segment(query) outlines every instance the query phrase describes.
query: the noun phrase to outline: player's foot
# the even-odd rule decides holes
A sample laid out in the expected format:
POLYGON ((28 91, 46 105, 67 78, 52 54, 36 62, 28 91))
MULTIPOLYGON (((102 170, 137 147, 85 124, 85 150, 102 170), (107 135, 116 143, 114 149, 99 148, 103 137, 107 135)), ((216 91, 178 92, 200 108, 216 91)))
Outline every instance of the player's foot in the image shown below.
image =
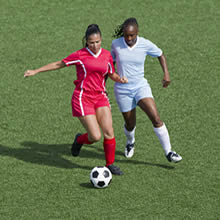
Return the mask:
POLYGON ((72 156, 78 156, 80 152, 81 148, 83 144, 81 144, 77 143, 77 138, 82 134, 78 133, 75 137, 74 142, 73 142, 71 150, 72 156))
POLYGON ((182 157, 175 152, 172 151, 167 154, 169 155, 166 155, 167 158, 169 162, 173 162, 176 163, 181 161, 182 159, 182 157))
POLYGON ((134 154, 134 145, 135 143, 131 144, 127 144, 125 148, 125 157, 127 158, 131 158, 134 154))
POLYGON ((106 167, 111 171, 112 174, 117 175, 123 175, 123 173, 120 169, 120 168, 112 164, 106 167))

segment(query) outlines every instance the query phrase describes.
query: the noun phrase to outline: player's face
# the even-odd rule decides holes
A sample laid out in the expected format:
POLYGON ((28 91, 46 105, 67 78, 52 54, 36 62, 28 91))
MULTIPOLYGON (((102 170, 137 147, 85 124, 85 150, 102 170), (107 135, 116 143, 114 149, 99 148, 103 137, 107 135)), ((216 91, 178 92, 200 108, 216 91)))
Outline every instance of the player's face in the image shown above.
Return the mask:
POLYGON ((97 54, 99 51, 101 47, 101 40, 102 40, 100 35, 99 33, 97 34, 93 34, 88 37, 87 44, 89 49, 95 54, 97 54))
POLYGON ((124 38, 126 42, 128 45, 129 46, 131 47, 136 43, 137 39, 138 29, 136 25, 132 26, 134 25, 130 25, 126 27, 123 32, 124 38))

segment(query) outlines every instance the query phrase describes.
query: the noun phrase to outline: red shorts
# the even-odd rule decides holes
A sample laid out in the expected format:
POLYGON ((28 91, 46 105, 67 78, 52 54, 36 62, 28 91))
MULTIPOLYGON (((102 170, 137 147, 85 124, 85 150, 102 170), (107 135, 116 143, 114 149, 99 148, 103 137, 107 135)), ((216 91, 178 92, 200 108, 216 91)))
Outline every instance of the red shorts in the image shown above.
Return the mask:
POLYGON ((97 108, 106 106, 110 108, 110 105, 109 100, 106 94, 107 93, 90 93, 88 94, 83 91, 75 90, 72 96, 72 115, 75 117, 79 117, 87 115, 94 115, 96 114, 96 110, 97 108))

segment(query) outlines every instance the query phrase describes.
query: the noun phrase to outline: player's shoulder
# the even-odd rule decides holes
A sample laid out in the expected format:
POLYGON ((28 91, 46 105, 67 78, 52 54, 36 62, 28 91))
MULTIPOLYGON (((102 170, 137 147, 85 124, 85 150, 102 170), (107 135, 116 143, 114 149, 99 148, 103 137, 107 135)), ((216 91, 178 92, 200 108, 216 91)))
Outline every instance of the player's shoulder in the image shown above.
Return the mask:
POLYGON ((123 37, 122 37, 115 39, 112 41, 112 45, 118 45, 122 43, 123 39, 123 37))
POLYGON ((110 53, 110 51, 104 48, 102 48, 102 53, 110 53))
POLYGON ((109 50, 102 48, 102 54, 106 56, 110 56, 111 54, 109 50))
POLYGON ((82 48, 78 50, 75 52, 79 55, 87 53, 85 54, 89 53, 88 52, 86 48, 82 48))
POLYGON ((147 45, 152 44, 152 42, 148 39, 147 39, 144 37, 139 37, 139 43, 147 45))
POLYGON ((82 54, 86 52, 85 48, 83 48, 72 52, 70 55, 76 56, 80 56, 82 54))
POLYGON ((78 59, 82 59, 86 58, 89 54, 88 50, 86 49, 88 48, 83 47, 85 48, 82 48, 80 49, 75 52, 75 56, 79 57, 78 58, 78 59))
POLYGON ((157 47, 157 45, 150 40, 143 37, 139 37, 139 43, 138 43, 141 48, 145 48, 146 50, 150 50, 149 49, 157 47))

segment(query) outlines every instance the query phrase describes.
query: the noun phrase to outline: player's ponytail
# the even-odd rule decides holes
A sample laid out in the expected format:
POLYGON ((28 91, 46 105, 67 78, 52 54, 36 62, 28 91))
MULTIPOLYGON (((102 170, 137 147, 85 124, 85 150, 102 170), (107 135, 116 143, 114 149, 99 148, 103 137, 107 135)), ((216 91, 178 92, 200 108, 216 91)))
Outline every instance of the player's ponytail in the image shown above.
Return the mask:
POLYGON ((87 41, 90 35, 95 34, 100 34, 101 37, 101 32, 98 25, 96 24, 91 24, 87 27, 87 31, 86 29, 85 35, 82 40, 83 47, 87 47, 88 45, 87 46, 87 41))
POLYGON ((119 38, 123 36, 123 24, 120 25, 119 25, 115 28, 114 32, 115 32, 113 36, 115 38, 119 38))
POLYGON ((123 33, 124 29, 130 25, 135 26, 137 26, 138 29, 138 24, 136 18, 129 18, 125 20, 123 24, 117 26, 114 32, 115 32, 113 36, 115 38, 119 38, 123 36, 123 33))

